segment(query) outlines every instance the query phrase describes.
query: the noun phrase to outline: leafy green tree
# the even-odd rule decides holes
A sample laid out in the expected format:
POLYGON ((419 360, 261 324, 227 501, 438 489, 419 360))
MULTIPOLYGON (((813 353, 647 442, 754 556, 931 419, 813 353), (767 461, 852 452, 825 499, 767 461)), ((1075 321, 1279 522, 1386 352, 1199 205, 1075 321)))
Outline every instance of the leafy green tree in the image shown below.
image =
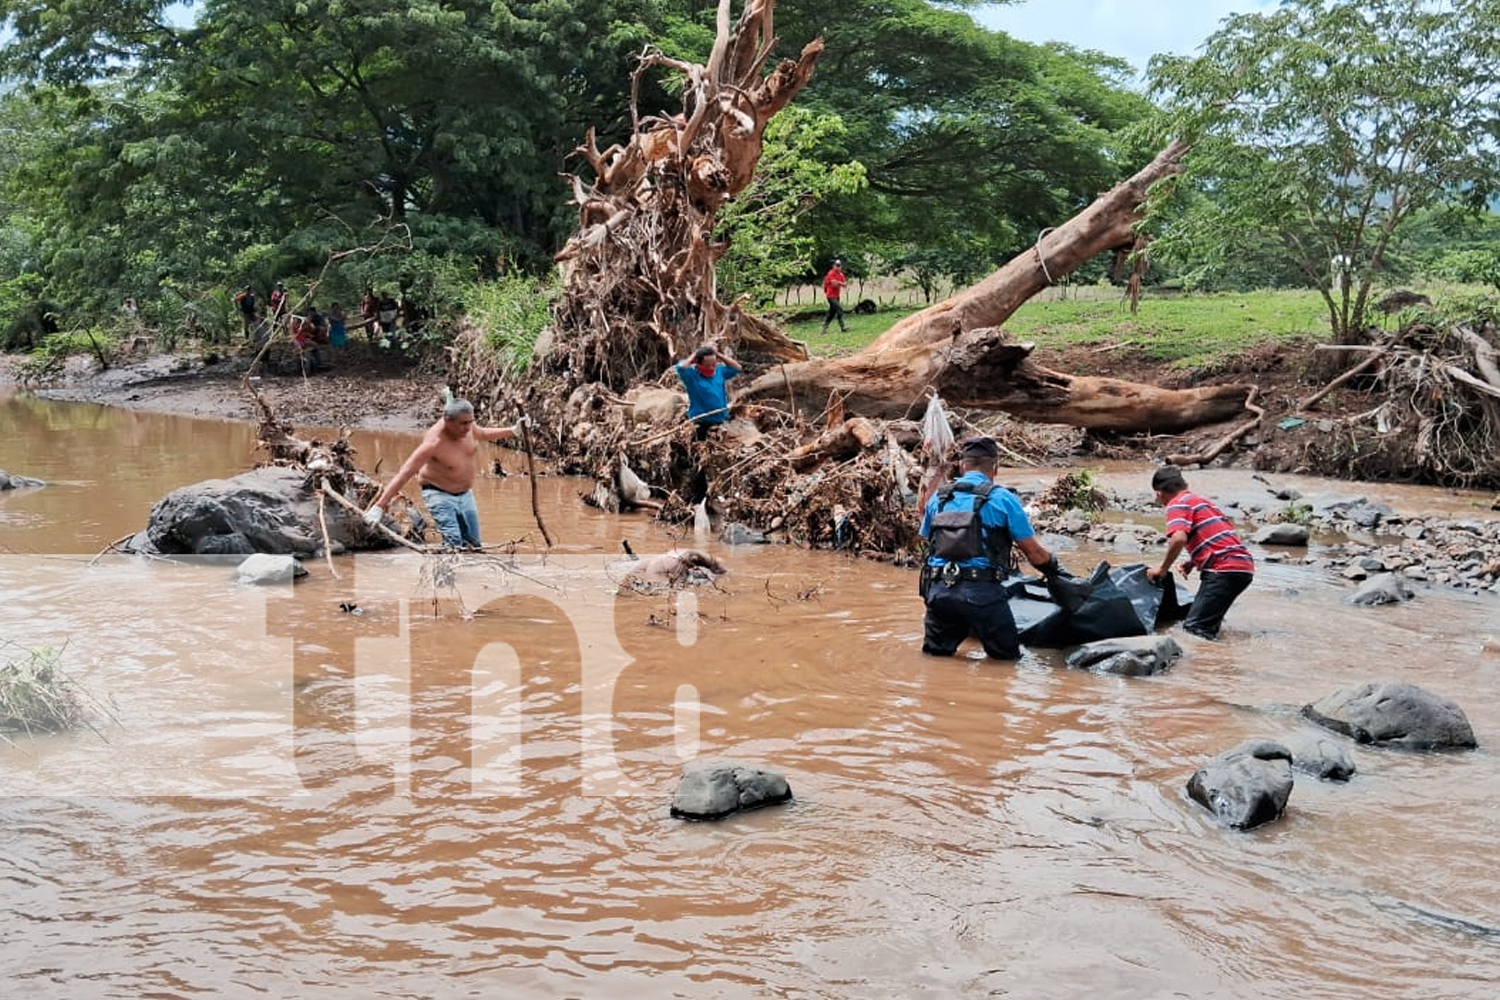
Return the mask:
POLYGON ((1334 335, 1340 343, 1354 343, 1363 333, 1371 284, 1387 270, 1413 212, 1446 205, 1478 210, 1493 195, 1500 180, 1494 148, 1500 121, 1500 99, 1493 63, 1500 37, 1500 2, 1493 0, 1285 0, 1274 12, 1233 15, 1207 42, 1197 58, 1159 57, 1149 67, 1152 93, 1162 102, 1174 133, 1194 143, 1185 176, 1207 195, 1197 209, 1177 219, 1154 249, 1178 261, 1233 261, 1241 249, 1272 237, 1306 283, 1322 290, 1334 335))
POLYGON ((1070 216, 1150 156, 1120 145, 1122 130, 1147 116, 1150 105, 1125 85, 1126 64, 1101 55, 1058 46, 1043 48, 980 27, 966 13, 918 0, 850 0, 831 17, 827 4, 789 0, 778 7, 778 30, 789 45, 822 32, 828 49, 800 103, 840 115, 848 134, 824 152, 831 160, 858 160, 868 170, 868 190, 831 200, 805 218, 803 228, 817 237, 821 255, 852 254, 859 248, 877 248, 893 262, 921 259, 926 268, 946 259, 958 266, 943 276, 958 280, 989 271, 1070 216))
POLYGON ((858 163, 825 165, 813 157, 818 147, 839 137, 844 130, 840 119, 792 106, 772 118, 765 131, 763 150, 753 183, 721 212, 714 236, 730 246, 715 272, 725 302, 746 294, 757 306, 773 299, 776 291, 792 280, 804 277, 811 267, 816 243, 809 235, 794 235, 796 219, 832 195, 855 192, 865 185, 865 169, 858 163))

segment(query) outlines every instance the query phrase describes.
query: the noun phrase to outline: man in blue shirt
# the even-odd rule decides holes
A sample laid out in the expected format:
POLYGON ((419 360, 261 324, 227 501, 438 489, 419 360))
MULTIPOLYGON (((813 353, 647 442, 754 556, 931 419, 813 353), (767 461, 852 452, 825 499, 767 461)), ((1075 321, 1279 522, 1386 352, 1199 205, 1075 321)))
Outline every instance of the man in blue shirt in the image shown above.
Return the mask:
POLYGON ((970 634, 978 638, 990 658, 1017 659, 1021 651, 1014 617, 1009 607, 1005 580, 1013 573, 1011 550, 1013 544, 1049 582, 1064 573, 1055 556, 1039 542, 1017 496, 1009 490, 993 483, 999 451, 993 438, 983 437, 964 442, 960 452, 960 478, 939 489, 927 504, 920 531, 929 541, 929 554, 922 572, 922 591, 925 602, 923 653, 950 657, 970 634), (975 510, 979 513, 978 525, 970 525, 975 510))
POLYGON ((710 428, 721 424, 729 419, 727 392, 725 382, 740 373, 742 367, 729 356, 718 352, 713 345, 703 345, 689 358, 679 362, 676 368, 689 397, 688 418, 696 423, 696 436, 699 441, 705 439, 710 428))

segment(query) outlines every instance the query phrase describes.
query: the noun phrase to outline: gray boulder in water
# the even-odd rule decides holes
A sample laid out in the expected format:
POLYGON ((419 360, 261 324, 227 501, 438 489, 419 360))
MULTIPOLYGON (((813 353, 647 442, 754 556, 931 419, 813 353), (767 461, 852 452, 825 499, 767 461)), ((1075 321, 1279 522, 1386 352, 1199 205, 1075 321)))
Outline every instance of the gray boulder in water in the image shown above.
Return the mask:
POLYGON ((0 491, 16 489, 41 487, 45 485, 44 481, 25 476, 10 474, 0 469, 0 491))
MULTIPOLYGON (((263 467, 226 479, 205 481, 173 491, 154 506, 147 528, 131 542, 131 550, 166 555, 247 555, 255 553, 310 556, 319 553, 323 543, 316 492, 307 486, 307 472, 287 467, 263 467)), ((388 547, 389 542, 341 506, 329 503, 323 510, 332 552, 388 547)))
POLYGON ((1317 724, 1361 743, 1415 750, 1471 749, 1478 746, 1472 728, 1465 714, 1458 705, 1422 688, 1401 681, 1387 680, 1367 683, 1328 695, 1302 707, 1301 714, 1317 724))
POLYGON ((1183 654, 1180 645, 1170 636, 1148 635, 1100 640, 1083 645, 1069 652, 1066 658, 1067 665, 1074 668, 1126 676, 1140 676, 1160 673, 1168 669, 1183 654))
POLYGON ((1349 780, 1356 772, 1355 764, 1343 747, 1335 743, 1334 738, 1311 732, 1295 734, 1280 741, 1293 753, 1293 765, 1295 769, 1323 780, 1342 782, 1349 780))
POLYGON ((1386 572, 1371 578, 1362 584, 1349 599, 1349 603, 1366 606, 1399 603, 1412 599, 1413 594, 1402 577, 1394 573, 1386 572))
POLYGON ((1293 788, 1292 753, 1282 744, 1267 740, 1255 740, 1246 742, 1211 759, 1191 777, 1187 786, 1188 796, 1212 812, 1224 823, 1234 829, 1247 830, 1280 818, 1293 788))
POLYGON ((1310 533, 1306 526, 1292 523, 1276 523, 1263 526, 1253 536, 1252 541, 1264 545, 1296 547, 1304 547, 1308 545, 1310 533))
POLYGON ((782 775, 730 761, 719 760, 693 763, 684 767, 682 778, 671 805, 671 815, 676 818, 695 820, 716 820, 734 813, 789 801, 793 797, 788 784, 782 775))

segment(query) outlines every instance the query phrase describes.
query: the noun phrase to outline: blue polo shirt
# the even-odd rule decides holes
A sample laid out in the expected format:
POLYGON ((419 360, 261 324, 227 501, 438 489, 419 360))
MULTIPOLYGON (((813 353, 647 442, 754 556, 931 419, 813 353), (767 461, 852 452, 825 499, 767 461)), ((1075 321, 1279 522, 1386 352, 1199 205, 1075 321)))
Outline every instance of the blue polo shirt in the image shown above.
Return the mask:
MULTIPOLYGON (((980 512, 981 524, 989 531, 999 528, 1008 532, 1012 542, 1017 542, 1034 536, 1034 530, 1017 496, 1005 487, 995 486, 980 512)), ((972 510, 976 497, 973 492, 955 492, 951 500, 944 506, 944 510, 972 510)), ((932 517, 937 513, 941 497, 935 492, 925 507, 920 533, 923 538, 929 537, 932 517)), ((965 483, 978 488, 990 483, 988 477, 976 470, 971 470, 960 477, 955 483, 965 483)), ((960 567, 980 569, 992 568, 989 558, 982 556, 959 562, 960 567)), ((935 556, 927 558, 928 565, 943 566, 945 561, 935 556)))
POLYGON ((726 381, 737 375, 739 371, 719 362, 712 377, 704 377, 695 366, 675 366, 689 397, 688 418, 704 424, 718 424, 729 420, 726 381), (708 416, 700 416, 706 413, 712 414, 708 416))

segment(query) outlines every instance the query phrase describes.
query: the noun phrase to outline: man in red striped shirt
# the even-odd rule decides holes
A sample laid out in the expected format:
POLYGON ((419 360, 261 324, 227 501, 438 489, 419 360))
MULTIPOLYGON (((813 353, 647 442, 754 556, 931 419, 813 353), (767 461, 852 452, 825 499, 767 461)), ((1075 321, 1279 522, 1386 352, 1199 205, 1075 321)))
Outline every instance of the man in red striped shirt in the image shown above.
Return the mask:
POLYGON ((1181 470, 1174 466, 1164 466, 1153 473, 1152 484, 1156 501, 1166 508, 1167 549, 1160 566, 1147 570, 1147 578, 1154 582, 1169 576, 1173 565, 1186 548, 1189 559, 1181 568, 1185 578, 1195 566, 1200 572, 1200 584, 1194 601, 1184 622, 1185 631, 1211 640, 1217 637, 1225 615, 1235 600, 1252 582, 1255 566, 1251 554, 1235 533, 1232 523, 1214 503, 1189 491, 1181 470))

